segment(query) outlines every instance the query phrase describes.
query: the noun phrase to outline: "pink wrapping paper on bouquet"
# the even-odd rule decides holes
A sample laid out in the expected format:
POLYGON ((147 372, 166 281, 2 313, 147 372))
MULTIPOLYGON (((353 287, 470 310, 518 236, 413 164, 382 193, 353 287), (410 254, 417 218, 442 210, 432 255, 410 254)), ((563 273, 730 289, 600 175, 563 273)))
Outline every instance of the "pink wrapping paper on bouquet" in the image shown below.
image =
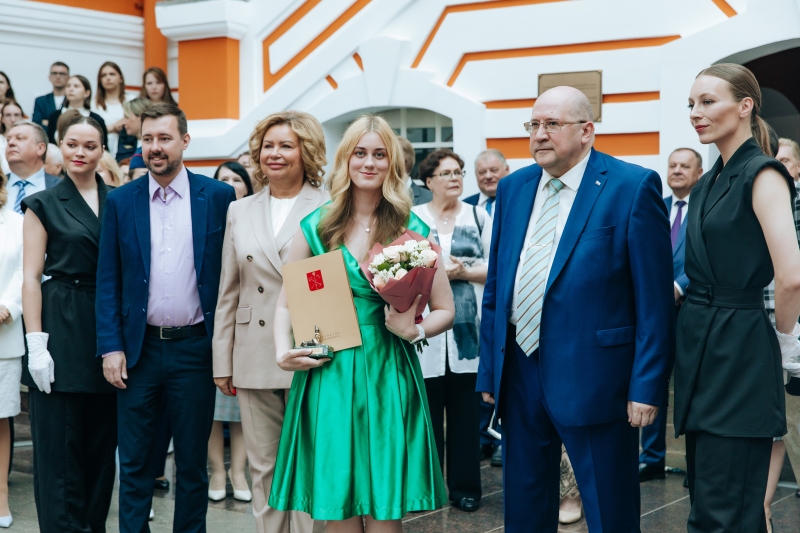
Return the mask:
POLYGON ((370 251, 367 261, 359 264, 371 286, 384 300, 400 312, 404 312, 408 310, 418 294, 423 295, 417 307, 415 323, 420 323, 422 319, 422 314, 429 300, 435 274, 439 266, 441 253, 441 247, 412 230, 406 229, 400 237, 386 246, 376 243, 370 251), (401 245, 410 240, 430 242, 430 248, 438 255, 433 267, 415 267, 410 270, 400 279, 390 279, 380 291, 373 282, 375 275, 369 270, 369 266, 377 255, 382 253, 384 249, 393 246, 401 245))

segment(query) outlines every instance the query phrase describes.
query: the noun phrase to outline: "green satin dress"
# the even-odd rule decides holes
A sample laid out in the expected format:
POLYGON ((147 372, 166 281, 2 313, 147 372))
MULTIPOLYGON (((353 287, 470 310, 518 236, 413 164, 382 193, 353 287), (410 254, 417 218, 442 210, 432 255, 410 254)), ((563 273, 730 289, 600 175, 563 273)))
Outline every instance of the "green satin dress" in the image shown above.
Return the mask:
MULTIPOLYGON (((369 515, 378 520, 400 519, 409 511, 431 510, 442 506, 447 499, 433 433, 425 388, 418 358, 412 345, 385 328, 384 301, 370 286, 354 257, 342 246, 364 345, 336 352, 334 359, 319 368, 295 373, 285 415, 269 501, 274 509, 303 511, 320 520, 341 520, 360 515, 369 515)), ((314 256, 327 253, 317 233, 322 206, 300 223, 314 256)), ((426 237, 431 230, 413 212, 408 228, 426 237)))

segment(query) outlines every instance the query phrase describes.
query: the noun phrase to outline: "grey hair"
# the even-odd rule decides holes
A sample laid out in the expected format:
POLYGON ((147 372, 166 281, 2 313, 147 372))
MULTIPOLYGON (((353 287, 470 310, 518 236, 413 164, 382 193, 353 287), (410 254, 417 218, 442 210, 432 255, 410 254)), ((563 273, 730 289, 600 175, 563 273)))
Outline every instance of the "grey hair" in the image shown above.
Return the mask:
POLYGON ((52 162, 56 162, 58 163, 63 164, 63 158, 59 147, 54 144, 49 143, 47 149, 46 155, 52 162))
MULTIPOLYGON (((15 127, 25 125, 30 126, 34 129, 34 134, 37 144, 42 143, 46 145, 48 144, 48 139, 47 134, 43 127, 29 119, 24 119, 14 123, 9 131, 15 127)), ((47 149, 42 156, 42 162, 46 161, 47 149)))
POLYGON ((677 152, 682 151, 688 151, 694 154, 699 168, 703 168, 703 162, 701 154, 695 150, 691 148, 685 147, 680 147, 675 149, 670 153, 670 157, 677 152))
POLYGON ((503 166, 507 165, 506 159, 502 153, 496 149, 486 149, 478 154, 475 160, 475 167, 477 168, 478 162, 489 157, 493 156, 497 158, 503 166))

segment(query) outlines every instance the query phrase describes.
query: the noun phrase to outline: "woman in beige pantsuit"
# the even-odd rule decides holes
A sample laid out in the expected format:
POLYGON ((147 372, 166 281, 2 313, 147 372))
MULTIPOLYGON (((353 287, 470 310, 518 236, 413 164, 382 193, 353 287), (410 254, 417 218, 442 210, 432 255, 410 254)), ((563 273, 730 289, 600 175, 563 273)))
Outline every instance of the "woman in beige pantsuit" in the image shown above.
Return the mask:
POLYGON ((253 179, 264 187, 261 192, 233 203, 229 208, 223 255, 219 297, 216 312, 213 346, 214 381, 224 394, 238 397, 253 487, 253 511, 259 533, 288 533, 291 520, 293 533, 323 533, 325 522, 314 522, 306 513, 277 511, 267 505, 284 415, 285 399, 294 374, 281 370, 277 365, 274 351, 273 326, 276 304, 282 285, 281 269, 301 220, 329 200, 329 195, 322 187, 326 152, 322 127, 312 115, 296 111, 273 113, 258 124, 250 137, 250 156, 255 168, 253 179))

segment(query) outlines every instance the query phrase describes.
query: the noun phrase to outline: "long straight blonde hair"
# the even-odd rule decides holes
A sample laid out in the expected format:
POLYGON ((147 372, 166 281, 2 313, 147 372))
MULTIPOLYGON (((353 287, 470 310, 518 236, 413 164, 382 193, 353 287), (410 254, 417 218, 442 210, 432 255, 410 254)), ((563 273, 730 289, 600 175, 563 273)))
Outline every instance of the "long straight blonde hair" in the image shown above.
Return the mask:
POLYGON ((359 141, 364 134, 374 132, 378 134, 386 147, 389 163, 389 169, 382 186, 383 196, 375 210, 376 226, 370 234, 370 247, 377 242, 387 244, 400 236, 409 222, 412 202, 407 185, 403 182, 404 170, 404 159, 402 150, 394 132, 383 117, 368 114, 360 117, 349 126, 336 152, 332 174, 330 180, 331 203, 323 210, 323 215, 318 228, 318 233, 326 249, 333 250, 343 244, 346 233, 355 216, 354 206, 349 169, 349 161, 359 141))

